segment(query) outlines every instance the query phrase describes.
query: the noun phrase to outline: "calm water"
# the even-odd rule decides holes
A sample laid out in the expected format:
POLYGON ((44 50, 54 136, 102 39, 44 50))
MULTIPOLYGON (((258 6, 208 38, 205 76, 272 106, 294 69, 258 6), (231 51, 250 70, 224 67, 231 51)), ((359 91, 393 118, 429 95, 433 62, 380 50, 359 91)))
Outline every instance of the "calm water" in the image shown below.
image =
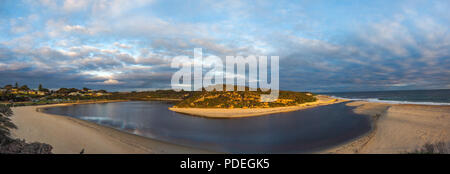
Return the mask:
POLYGON ((418 104, 441 105, 450 105, 450 89, 443 89, 439 90, 415 90, 393 91, 387 91, 365 92, 352 92, 330 93, 326 93, 326 95, 329 95, 343 98, 361 100, 365 100, 375 102, 379 102, 383 101, 384 102, 399 103, 418 104))
POLYGON ((349 107, 342 103, 286 113, 274 114, 265 116, 230 119, 214 119, 184 115, 173 112, 167 109, 171 104, 160 102, 121 102, 117 103, 89 104, 49 108, 45 112, 54 114, 65 115, 109 126, 140 135, 168 142, 220 152, 241 153, 275 153, 308 152, 321 149, 347 141, 362 135, 371 129, 370 120, 368 116, 354 114, 349 107))

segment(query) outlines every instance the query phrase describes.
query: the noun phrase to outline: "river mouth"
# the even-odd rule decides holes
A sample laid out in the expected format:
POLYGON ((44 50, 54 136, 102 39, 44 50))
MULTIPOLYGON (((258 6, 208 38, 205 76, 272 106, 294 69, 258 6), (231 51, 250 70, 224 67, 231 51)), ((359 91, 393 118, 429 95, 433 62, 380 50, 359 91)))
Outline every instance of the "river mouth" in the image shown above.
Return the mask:
POLYGON ((226 119, 215 119, 185 115, 168 110, 173 104, 157 101, 132 101, 128 102, 71 105, 67 106, 44 108, 43 112, 51 114, 68 116, 115 128, 127 132, 163 141, 212 151, 230 153, 311 153, 344 143, 368 133, 371 129, 371 122, 369 116, 356 114, 352 111, 353 107, 347 106, 343 103, 323 106, 290 112, 273 114, 263 116, 226 119))

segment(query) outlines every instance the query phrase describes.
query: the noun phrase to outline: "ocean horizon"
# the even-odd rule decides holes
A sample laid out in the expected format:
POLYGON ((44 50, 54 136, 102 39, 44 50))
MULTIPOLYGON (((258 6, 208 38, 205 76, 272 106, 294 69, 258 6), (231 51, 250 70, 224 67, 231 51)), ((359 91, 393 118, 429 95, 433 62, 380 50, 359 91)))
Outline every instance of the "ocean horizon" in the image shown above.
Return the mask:
POLYGON ((319 94, 328 95, 332 97, 340 99, 355 100, 367 101, 372 102, 379 102, 395 104, 410 104, 433 105, 450 105, 450 89, 437 89, 433 90, 403 90, 381 91, 366 91, 344 92, 337 92, 317 93, 319 94))

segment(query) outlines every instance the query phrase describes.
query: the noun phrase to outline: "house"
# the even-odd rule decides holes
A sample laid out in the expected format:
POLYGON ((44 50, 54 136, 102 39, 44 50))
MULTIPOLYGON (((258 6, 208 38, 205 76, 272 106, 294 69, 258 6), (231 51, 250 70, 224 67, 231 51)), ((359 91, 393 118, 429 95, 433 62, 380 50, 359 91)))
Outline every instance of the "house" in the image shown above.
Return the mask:
POLYGON ((29 91, 24 91, 28 94, 33 95, 37 95, 37 91, 31 90, 27 90, 29 91))
POLYGON ((11 93, 14 94, 18 94, 19 92, 19 90, 15 88, 13 88, 12 90, 11 88, 11 93))
POLYGON ((18 94, 28 94, 28 91, 26 91, 18 90, 18 94))
POLYGON ((47 93, 43 91, 37 91, 37 95, 44 96, 42 95, 47 95, 47 93))
POLYGON ((111 94, 99 92, 94 94, 97 96, 102 96, 109 95, 111 94))
POLYGON ((72 92, 67 95, 72 96, 78 96, 83 95, 81 93, 77 92, 72 92))

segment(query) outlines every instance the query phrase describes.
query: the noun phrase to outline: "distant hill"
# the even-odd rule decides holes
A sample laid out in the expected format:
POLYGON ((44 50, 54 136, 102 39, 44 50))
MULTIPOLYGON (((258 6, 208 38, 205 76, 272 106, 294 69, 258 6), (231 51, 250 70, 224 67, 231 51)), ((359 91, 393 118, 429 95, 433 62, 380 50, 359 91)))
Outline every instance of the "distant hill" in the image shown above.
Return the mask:
POLYGON ((114 92, 109 98, 111 99, 140 100, 146 101, 151 100, 181 100, 188 97, 194 93, 194 91, 181 91, 177 92, 173 90, 155 90, 157 91, 152 91, 132 92, 114 92))
MULTIPOLYGON (((274 102, 260 102, 260 98, 261 94, 269 94, 269 92, 262 92, 261 90, 255 91, 249 91, 249 87, 246 87, 246 91, 207 91, 205 90, 192 93, 177 104, 173 107, 182 108, 264 108, 275 107, 292 106, 303 103, 316 101, 316 99, 312 93, 304 92, 280 91, 279 98, 274 102)), ((237 88, 235 85, 235 89, 237 88)))

